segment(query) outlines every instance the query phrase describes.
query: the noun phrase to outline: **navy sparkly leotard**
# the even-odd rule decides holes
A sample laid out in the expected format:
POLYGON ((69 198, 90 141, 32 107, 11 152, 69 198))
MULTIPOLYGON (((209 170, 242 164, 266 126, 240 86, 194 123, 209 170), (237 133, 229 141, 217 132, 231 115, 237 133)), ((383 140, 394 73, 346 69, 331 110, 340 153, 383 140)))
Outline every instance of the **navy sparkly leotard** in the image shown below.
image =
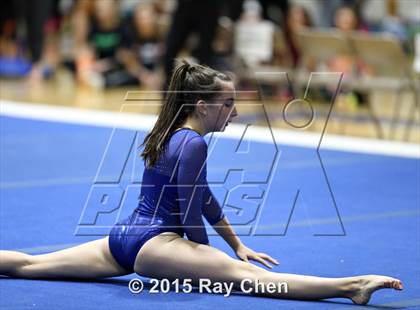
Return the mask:
POLYGON ((181 128, 172 134, 156 164, 152 167, 145 167, 142 183, 139 205, 129 217, 116 224, 112 229, 109 236, 109 246, 112 254, 118 263, 128 271, 133 272, 137 254, 146 241, 163 232, 174 232, 183 237, 184 232, 189 240, 203 244, 208 244, 208 238, 202 216, 212 225, 221 220, 224 216, 221 208, 208 186, 206 176, 207 145, 203 137, 193 130, 186 128, 181 128))

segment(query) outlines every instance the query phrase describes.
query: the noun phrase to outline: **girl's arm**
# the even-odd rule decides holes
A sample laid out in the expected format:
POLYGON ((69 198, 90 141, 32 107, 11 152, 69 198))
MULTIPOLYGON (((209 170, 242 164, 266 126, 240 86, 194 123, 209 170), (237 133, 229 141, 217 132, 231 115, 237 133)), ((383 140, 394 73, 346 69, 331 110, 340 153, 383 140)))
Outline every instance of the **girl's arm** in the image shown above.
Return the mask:
POLYGON ((182 146, 181 154, 178 161, 178 170, 177 174, 178 188, 178 197, 179 203, 181 224, 188 239, 194 242, 207 245, 209 242, 202 216, 203 192, 203 186, 199 186, 206 181, 202 167, 207 155, 207 146, 205 142, 202 138, 198 137, 186 138, 185 142, 182 146))
POLYGON ((213 227, 216 231, 229 245, 235 253, 238 258, 248 263, 250 259, 259 262, 269 268, 273 267, 268 263, 270 262, 278 266, 278 261, 267 254, 263 253, 256 252, 244 245, 236 234, 225 215, 221 220, 214 224, 213 227))
POLYGON ((206 219, 213 227, 216 231, 229 245, 233 250, 239 259, 248 262, 249 259, 260 262, 262 264, 270 268, 272 266, 266 261, 268 261, 274 264, 279 264, 276 260, 264 253, 258 253, 249 248, 244 245, 236 234, 229 222, 217 200, 214 196, 206 181, 204 188, 204 196, 203 202, 205 203, 203 207, 203 214, 206 219))
POLYGON ((234 231, 229 222, 226 216, 224 216, 221 220, 213 225, 213 227, 216 231, 228 244, 232 249, 235 253, 237 249, 242 245, 243 245, 241 241, 234 231))

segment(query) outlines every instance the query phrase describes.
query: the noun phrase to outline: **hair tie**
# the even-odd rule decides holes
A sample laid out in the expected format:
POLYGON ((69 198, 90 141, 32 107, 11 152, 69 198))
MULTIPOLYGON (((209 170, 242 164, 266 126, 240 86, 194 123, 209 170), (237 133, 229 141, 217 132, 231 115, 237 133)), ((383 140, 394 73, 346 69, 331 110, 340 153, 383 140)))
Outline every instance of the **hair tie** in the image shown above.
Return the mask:
POLYGON ((182 65, 185 67, 182 69, 186 69, 187 71, 189 70, 191 66, 190 63, 188 63, 184 58, 182 61, 182 65))

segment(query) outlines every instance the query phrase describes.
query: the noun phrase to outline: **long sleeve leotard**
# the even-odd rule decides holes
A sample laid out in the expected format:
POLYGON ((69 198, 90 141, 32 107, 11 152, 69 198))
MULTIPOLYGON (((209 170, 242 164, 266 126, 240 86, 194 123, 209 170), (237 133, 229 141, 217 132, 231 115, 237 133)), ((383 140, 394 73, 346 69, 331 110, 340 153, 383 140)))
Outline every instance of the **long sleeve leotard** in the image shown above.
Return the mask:
POLYGON ((189 240, 202 244, 208 244, 209 242, 202 216, 212 225, 223 219, 224 215, 222 209, 213 195, 206 180, 206 174, 207 144, 201 135, 191 129, 183 128, 173 132, 157 162, 151 167, 145 167, 142 182, 138 206, 129 217, 119 222, 112 228, 109 238, 109 244, 111 252, 118 263, 129 271, 133 271, 137 254, 142 246, 149 240, 163 232, 174 232, 182 236, 186 235, 189 240))
POLYGON ((184 128, 173 133, 157 163, 152 167, 145 168, 139 204, 136 211, 145 216, 152 216, 162 221, 162 226, 171 226, 180 228, 179 232, 183 231, 189 240, 207 245, 208 239, 203 220, 203 215, 211 225, 221 220, 224 215, 220 206, 209 188, 206 178, 207 145, 203 137, 193 130, 184 128))

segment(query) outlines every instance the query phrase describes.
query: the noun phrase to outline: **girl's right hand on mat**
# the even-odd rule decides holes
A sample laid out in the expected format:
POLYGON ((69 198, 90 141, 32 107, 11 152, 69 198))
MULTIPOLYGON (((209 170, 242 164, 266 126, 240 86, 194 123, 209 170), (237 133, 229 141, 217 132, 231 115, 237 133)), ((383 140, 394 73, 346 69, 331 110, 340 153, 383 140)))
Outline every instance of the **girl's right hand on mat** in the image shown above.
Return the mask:
POLYGON ((249 260, 254 260, 271 269, 273 267, 268 263, 270 262, 276 265, 279 265, 278 261, 267 254, 258 252, 256 252, 253 250, 244 245, 240 245, 236 250, 236 254, 238 258, 246 262, 249 262, 249 260))

